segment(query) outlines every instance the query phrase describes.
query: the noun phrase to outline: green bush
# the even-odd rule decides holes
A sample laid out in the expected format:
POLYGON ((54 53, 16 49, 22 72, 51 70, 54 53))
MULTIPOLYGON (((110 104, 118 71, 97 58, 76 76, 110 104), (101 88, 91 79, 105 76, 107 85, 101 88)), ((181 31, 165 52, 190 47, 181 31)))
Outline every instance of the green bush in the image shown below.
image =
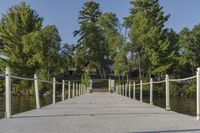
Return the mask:
POLYGON ((82 74, 81 82, 84 86, 85 84, 85 87, 88 87, 89 83, 90 77, 88 72, 84 72, 83 76, 82 74))

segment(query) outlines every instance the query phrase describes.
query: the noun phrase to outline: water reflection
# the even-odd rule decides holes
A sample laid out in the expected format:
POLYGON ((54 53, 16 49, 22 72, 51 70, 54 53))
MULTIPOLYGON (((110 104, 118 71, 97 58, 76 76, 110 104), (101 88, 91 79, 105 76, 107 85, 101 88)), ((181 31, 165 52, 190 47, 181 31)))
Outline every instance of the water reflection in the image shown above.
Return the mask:
MULTIPOLYGON (((170 104, 171 110, 181 113, 193 116, 197 115, 196 114, 196 100, 195 98, 177 97, 172 97, 171 95, 170 100, 170 104)), ((27 97, 19 96, 12 96, 12 114, 14 114, 30 110, 35 109, 35 97, 31 96, 27 97)), ((153 101, 154 105, 164 108, 165 108, 165 97, 154 96, 153 101)), ((0 118, 2 118, 4 117, 5 107, 5 99, 2 97, 0 97, 0 118)), ((44 106, 52 103, 52 98, 50 97, 42 97, 40 98, 41 104, 41 106, 44 106)), ((143 96, 143 102, 149 103, 149 96, 147 95, 145 96, 143 96)), ((139 90, 137 90, 136 93, 136 99, 139 100, 139 90)), ((60 101, 61 99, 62 98, 58 97, 57 96, 56 101, 60 101)))
MULTIPOLYGON (((30 110, 35 109, 36 107, 35 101, 35 97, 33 96, 12 96, 12 114, 15 114, 30 110)), ((5 99, 4 97, 0 97, 0 118, 3 118, 4 117, 5 107, 5 99)), ((52 102, 52 98, 50 97, 40 97, 40 100, 41 106, 45 106, 51 104, 52 102)), ((60 98, 57 98, 56 101, 60 101, 60 98)))

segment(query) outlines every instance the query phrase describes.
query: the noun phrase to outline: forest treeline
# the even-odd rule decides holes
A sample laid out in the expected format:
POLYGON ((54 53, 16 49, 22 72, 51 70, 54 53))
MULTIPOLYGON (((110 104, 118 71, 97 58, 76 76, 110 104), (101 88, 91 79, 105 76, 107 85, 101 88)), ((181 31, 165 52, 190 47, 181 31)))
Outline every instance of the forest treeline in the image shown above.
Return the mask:
MULTIPOLYGON (((43 21, 45 18, 41 17, 37 12, 24 2, 20 2, 18 5, 14 5, 10 7, 0 20, 0 66, 1 72, 4 72, 6 67, 10 67, 13 75, 25 77, 33 77, 33 73, 37 73, 40 79, 52 80, 53 75, 58 79, 66 79, 70 73, 68 69, 76 68, 77 71, 81 73, 87 72, 92 73, 96 72, 101 78, 108 78, 108 74, 113 74, 121 80, 127 77, 131 78, 148 80, 151 77, 158 79, 164 78, 166 73, 175 78, 190 76, 196 74, 196 69, 200 63, 200 24, 195 25, 193 29, 183 28, 178 34, 172 29, 165 26, 166 22, 170 19, 170 15, 165 15, 163 8, 159 3, 159 0, 130 0, 131 7, 128 16, 125 16, 123 22, 120 22, 115 13, 111 12, 102 12, 99 3, 92 1, 85 2, 78 14, 78 22, 80 26, 75 29, 73 34, 78 40, 76 44, 61 43, 61 38, 58 30, 55 25, 49 25, 43 26, 43 21)), ((17 81, 14 87, 16 91, 24 91, 30 94, 33 90, 33 82, 17 81)), ((48 85, 41 84, 40 89, 44 91, 48 88, 48 85)))

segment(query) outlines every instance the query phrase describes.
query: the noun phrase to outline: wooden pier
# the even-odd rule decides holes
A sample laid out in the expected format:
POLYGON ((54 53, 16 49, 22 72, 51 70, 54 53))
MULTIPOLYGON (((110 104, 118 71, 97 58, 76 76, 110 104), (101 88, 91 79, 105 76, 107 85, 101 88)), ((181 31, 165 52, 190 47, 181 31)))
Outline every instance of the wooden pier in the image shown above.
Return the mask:
POLYGON ((200 122, 196 120, 195 121, 196 117, 186 115, 177 113, 172 111, 166 111, 165 109, 157 107, 153 105, 134 100, 117 94, 98 92, 89 94, 87 93, 78 97, 44 107, 43 108, 25 112, 20 114, 14 115, 9 119, 4 119, 0 120, 0 133, 151 133, 186 132, 200 132, 200 122))

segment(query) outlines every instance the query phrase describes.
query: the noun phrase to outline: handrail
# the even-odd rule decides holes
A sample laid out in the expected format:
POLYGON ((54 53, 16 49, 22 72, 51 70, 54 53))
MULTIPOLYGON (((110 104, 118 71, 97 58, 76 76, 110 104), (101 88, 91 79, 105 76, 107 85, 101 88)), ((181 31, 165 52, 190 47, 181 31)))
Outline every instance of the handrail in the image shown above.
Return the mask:
MULTIPOLYGON (((32 78, 28 78, 16 76, 11 75, 11 78, 22 80, 30 81, 34 81, 36 79, 32 78)), ((53 83, 53 81, 44 80, 40 79, 38 79, 39 82, 48 83, 54 84, 53 83)), ((1 74, 0 73, 0 77, 4 77, 7 75, 1 74)), ((55 82, 56 84, 60 84, 60 85, 64 83, 60 82, 55 82)), ((69 85, 65 83, 64 85, 69 85)), ((70 86, 72 86, 71 84, 70 86)), ((67 81, 68 81, 68 80, 67 79, 67 81)), ((71 80, 70 79, 70 81, 71 81, 71 80)))
POLYGON ((170 79, 168 80, 174 82, 181 81, 182 81, 194 79, 198 76, 195 75, 195 76, 185 78, 177 79, 170 79))
POLYGON ((167 81, 163 80, 161 81, 153 81, 153 84, 157 84, 164 83, 167 81))
POLYGON ((147 85, 151 83, 149 82, 145 83, 141 83, 144 85, 147 85))
POLYGON ((38 79, 39 82, 48 83, 53 83, 53 81, 50 81, 38 79))
MULTIPOLYGON (((36 79, 32 78, 27 78, 16 76, 11 76, 11 78, 17 79, 30 81, 34 81, 36 79)), ((53 81, 44 80, 40 79, 37 80, 40 82, 49 83, 53 83, 53 81)), ((60 84, 61 86, 62 82, 57 82, 57 81, 54 83, 59 84, 60 84)), ((5 75, 0 74, 0 77, 5 77, 5 75)), ((65 85, 69 85, 67 84, 65 83, 65 85)))
POLYGON ((136 86, 140 86, 140 83, 136 84, 134 85, 136 86))
POLYGON ((30 81, 34 81, 34 78, 27 78, 15 76, 11 76, 11 78, 17 79, 30 81))

